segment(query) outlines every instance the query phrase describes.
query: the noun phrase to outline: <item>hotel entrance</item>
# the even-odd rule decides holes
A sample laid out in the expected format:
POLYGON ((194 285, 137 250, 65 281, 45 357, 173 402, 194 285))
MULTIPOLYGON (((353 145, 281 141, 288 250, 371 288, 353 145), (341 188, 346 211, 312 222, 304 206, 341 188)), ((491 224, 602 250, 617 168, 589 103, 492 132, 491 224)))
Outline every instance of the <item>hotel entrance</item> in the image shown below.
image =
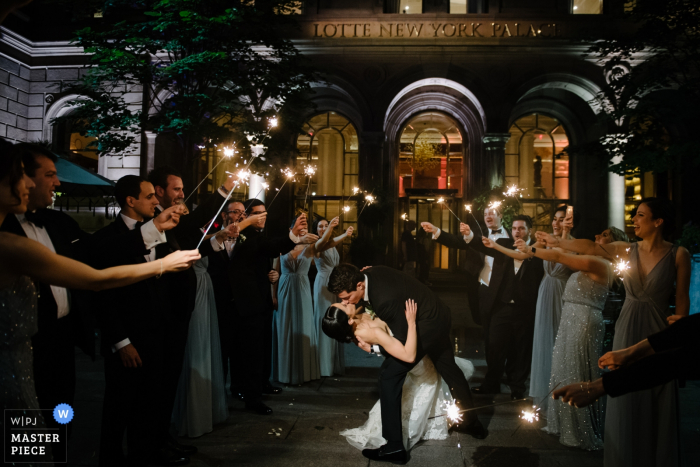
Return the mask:
MULTIPOLYGON (((455 216, 461 216, 463 189, 464 163, 464 148, 462 135, 455 120, 440 112, 432 111, 418 114, 410 119, 402 129, 399 146, 399 195, 399 207, 402 225, 398 229, 400 235, 404 230, 405 223, 411 220, 416 222, 417 228, 411 232, 415 237, 419 248, 425 249, 431 270, 455 270, 459 265, 458 254, 432 240, 420 227, 420 222, 429 222, 444 231, 453 233, 458 232, 459 224, 455 216), (456 214, 451 214, 450 209, 456 214)), ((399 242, 399 254, 401 249, 399 242)))

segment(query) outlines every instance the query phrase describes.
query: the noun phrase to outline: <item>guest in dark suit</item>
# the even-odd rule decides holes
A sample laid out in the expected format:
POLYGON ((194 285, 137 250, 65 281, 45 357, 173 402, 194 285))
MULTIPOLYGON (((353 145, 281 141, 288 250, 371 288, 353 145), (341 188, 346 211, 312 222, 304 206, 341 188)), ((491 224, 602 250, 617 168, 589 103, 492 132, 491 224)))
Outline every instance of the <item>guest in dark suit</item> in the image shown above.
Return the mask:
POLYGON ((242 400, 242 391, 240 381, 241 374, 240 367, 241 359, 235 352, 236 348, 234 344, 236 337, 236 298, 232 291, 229 278, 229 266, 232 254, 241 230, 247 228, 244 204, 238 201, 230 201, 222 212, 220 217, 223 228, 225 229, 232 225, 238 226, 223 241, 225 249, 214 253, 209 256, 209 263, 208 270, 214 289, 217 311, 223 365, 224 369, 224 387, 230 367, 231 381, 231 392, 242 400))
MULTIPOLYGON (((172 329, 169 296, 172 292, 166 280, 157 277, 125 287, 99 293, 98 298, 101 306, 98 312, 98 320, 102 333, 102 353, 105 358, 105 390, 100 447, 100 465, 116 465, 125 461, 122 449, 122 439, 126 430, 130 463, 147 462, 159 465, 182 465, 190 461, 187 457, 163 447, 161 433, 156 430, 162 416, 162 399, 167 387, 168 332, 172 329)), ((185 208, 174 206, 150 222, 143 222, 152 216, 158 202, 152 185, 141 177, 130 175, 119 180, 115 188, 115 197, 123 210, 114 222, 95 233, 91 258, 97 268, 155 261, 163 257, 160 245, 167 245, 168 240, 164 232, 165 228, 172 228, 175 224, 164 226, 159 221, 170 213, 177 214, 185 208), (131 244, 138 254, 116 254, 112 246, 118 242, 131 244)))
MULTIPOLYGON (((38 333, 32 337, 34 375, 37 395, 40 408, 53 410, 60 402, 73 406, 76 380, 75 357, 75 345, 94 358, 95 352, 94 325, 88 312, 89 308, 84 305, 88 292, 73 291, 43 283, 38 283, 38 333)), ((13 148, 21 153, 26 173, 36 185, 31 190, 26 214, 8 215, 0 230, 33 239, 58 254, 84 262, 90 235, 81 230, 76 221, 67 214, 46 208, 53 203, 54 190, 60 185, 55 165, 58 157, 43 147, 21 142, 13 148)), ((59 428, 58 423, 51 417, 46 417, 48 428, 59 428)))
POLYGON ((274 277, 270 275, 273 259, 292 250, 300 238, 301 232, 308 229, 305 214, 298 217, 289 235, 277 238, 269 238, 263 232, 266 220, 266 209, 263 201, 253 198, 244 203, 247 217, 252 219, 253 224, 242 231, 233 249, 229 266, 229 280, 232 293, 236 300, 236 357, 239 361, 243 388, 243 397, 247 408, 261 414, 271 414, 272 410, 261 401, 262 394, 277 393, 281 391, 270 384, 271 369, 273 301, 271 285, 274 277))
MULTIPOLYGON (((445 232, 441 232, 429 223, 423 223, 424 230, 434 233, 434 239, 450 248, 471 249, 493 258, 489 287, 481 287, 479 300, 482 316, 488 323, 488 350, 486 354, 487 374, 482 385, 471 390, 478 394, 491 394, 500 392, 500 381, 505 369, 513 399, 521 399, 524 395, 526 381, 530 371, 536 302, 540 282, 544 273, 542 260, 535 258, 523 261, 515 260, 495 250, 485 247, 482 242, 474 241, 468 243, 462 238, 445 232)), ((513 239, 522 239, 529 243, 535 243, 530 238, 531 220, 529 216, 519 215, 514 218, 512 228, 513 239)), ((509 239, 497 239, 496 243, 512 250, 514 241, 509 239)), ((460 232, 469 237, 472 233, 466 224, 460 224, 460 232)))
MULTIPOLYGON (((190 318, 195 306, 197 279, 193 268, 177 274, 173 274, 166 278, 173 303, 167 308, 173 319, 167 321, 170 328, 166 334, 165 348, 169 349, 165 357, 166 375, 166 388, 160 400, 162 404, 160 422, 155 430, 161 433, 163 445, 186 456, 196 453, 197 447, 180 443, 171 434, 171 417, 175 402, 188 336, 190 318)), ((223 185, 186 216, 181 217, 180 222, 169 234, 169 243, 174 248, 187 250, 196 248, 202 237, 202 228, 215 217, 234 185, 233 177, 228 177, 223 185)), ((153 185, 158 203, 155 209, 156 216, 163 210, 184 202, 183 182, 180 173, 167 165, 152 170, 147 178, 153 185)), ((223 250, 224 246, 213 237, 208 241, 202 242, 198 249, 203 257, 223 250)), ((168 249, 164 244, 159 249, 168 249)))

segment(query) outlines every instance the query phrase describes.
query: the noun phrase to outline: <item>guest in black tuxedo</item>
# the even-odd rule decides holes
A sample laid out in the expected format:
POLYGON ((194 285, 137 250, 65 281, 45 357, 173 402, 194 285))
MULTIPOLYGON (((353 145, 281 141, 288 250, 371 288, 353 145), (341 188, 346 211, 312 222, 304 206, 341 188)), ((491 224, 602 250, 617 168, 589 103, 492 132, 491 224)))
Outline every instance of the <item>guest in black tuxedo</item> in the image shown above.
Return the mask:
MULTIPOLYGON (((382 427, 382 436, 387 440, 387 444, 378 449, 365 449, 362 454, 373 460, 389 461, 401 463, 407 461, 407 454, 404 448, 401 421, 401 402, 403 385, 407 374, 425 355, 429 355, 436 369, 448 385, 459 406, 463 408, 474 407, 467 380, 455 361, 450 339, 451 311, 428 287, 409 275, 384 266, 371 267, 363 272, 349 264, 342 264, 335 267, 329 278, 328 289, 346 305, 345 311, 351 320, 356 314, 355 304, 362 303, 386 323, 396 339, 405 345, 407 337, 408 327, 404 307, 409 299, 414 300, 417 306, 416 328, 418 336, 417 353, 413 363, 402 361, 382 351, 386 358, 380 370, 380 392, 382 427)), ((475 412, 465 412, 464 422, 453 429, 467 433, 479 439, 486 438, 486 433, 475 412)), ((382 349, 372 349, 369 345, 358 339, 358 346, 369 353, 382 349)), ((323 318, 325 328, 327 319, 323 318)))
POLYGON ((262 402, 262 394, 275 394, 282 391, 270 384, 271 368, 273 303, 271 285, 279 277, 271 275, 273 259, 292 250, 297 243, 304 240, 300 238, 301 233, 308 230, 306 215, 299 216, 289 234, 278 238, 268 238, 263 231, 266 220, 266 208, 262 201, 254 198, 245 201, 246 216, 253 222, 251 226, 243 230, 233 248, 229 265, 229 278, 231 291, 236 301, 236 355, 241 373, 240 381, 243 386, 243 397, 247 408, 261 414, 271 414, 273 410, 262 402))
MULTIPOLYGON (((105 391, 100 448, 100 465, 117 465, 125 460, 122 450, 122 439, 126 430, 130 463, 148 462, 158 465, 182 465, 190 461, 187 457, 163 447, 161 433, 156 430, 162 416, 162 399, 167 387, 167 356, 172 350, 167 348, 168 334, 173 327, 171 323, 175 319, 169 309, 171 302, 167 299, 172 292, 167 280, 157 277, 132 285, 99 293, 98 321, 102 332, 102 353, 105 358, 105 391)), ((163 249, 157 247, 164 244, 170 250, 164 230, 174 227, 174 222, 166 225, 161 221, 171 214, 178 217, 185 207, 174 206, 147 223, 143 222, 153 216, 158 201, 151 183, 141 177, 130 175, 119 180, 115 188, 115 198, 123 210, 115 221, 94 234, 91 258, 94 265, 99 268, 156 261, 163 256, 163 249), (129 255, 117 253, 111 248, 119 242, 131 244, 138 253, 129 255)))
MULTIPOLYGON (((166 388, 160 401, 162 405, 160 422, 155 430, 161 433, 163 445, 186 456, 196 453, 197 447, 179 443, 171 433, 171 417, 175 402, 187 341, 190 319, 195 306, 197 279, 193 268, 177 274, 173 274, 166 278, 170 291, 169 297, 173 300, 168 309, 173 319, 167 321, 170 328, 166 334, 165 346, 168 350, 165 357, 166 375, 166 388)), ((186 216, 181 217, 179 224, 169 233, 169 242, 174 248, 187 250, 196 248, 202 236, 202 228, 215 217, 233 186, 234 182, 233 177, 228 177, 223 185, 186 216)), ((167 165, 152 170, 147 178, 153 185, 158 203, 155 210, 156 215, 166 209, 184 202, 183 182, 180 173, 167 165)), ((199 249, 202 256, 209 256, 213 253, 222 251, 225 247, 214 236, 208 241, 203 242, 199 249)), ((164 244, 160 249, 168 249, 164 244)))
MULTIPOLYGON (((32 337, 34 377, 40 409, 54 409, 60 402, 73 406, 76 380, 75 357, 75 345, 94 358, 95 352, 94 326, 86 304, 87 293, 50 285, 39 282, 38 286, 38 333, 32 337)), ((55 253, 84 262, 90 235, 81 230, 76 221, 65 213, 46 208, 53 203, 54 190, 60 185, 55 165, 58 157, 43 147, 21 142, 13 148, 21 154, 26 173, 36 185, 31 190, 26 213, 7 216, 0 230, 29 238, 39 242, 55 253)), ((59 428, 58 423, 51 417, 46 417, 48 428, 59 428)))
POLYGON ((223 229, 225 229, 234 224, 238 227, 223 241, 225 249, 214 253, 208 257, 209 261, 208 271, 211 278, 214 289, 217 311, 223 365, 224 369, 224 387, 230 367, 231 381, 231 392, 242 400, 242 393, 240 381, 241 374, 240 367, 241 360, 240 355, 236 355, 234 342, 236 338, 236 319, 238 315, 236 309, 236 298, 233 294, 229 278, 229 266, 234 248, 238 240, 240 229, 245 229, 248 225, 246 221, 245 208, 242 202, 236 201, 230 201, 222 212, 220 217, 223 229))
MULTIPOLYGON (((434 233, 433 238, 442 244, 452 248, 473 249, 487 256, 493 257, 493 268, 491 272, 489 287, 481 287, 479 301, 482 315, 488 323, 488 340, 486 358, 488 368, 484 383, 479 387, 473 388, 473 392, 479 394, 492 394, 500 392, 500 381, 505 369, 513 400, 524 398, 525 384, 530 371, 536 304, 540 281, 544 273, 542 260, 535 258, 523 261, 515 260, 499 252, 484 246, 482 242, 474 241, 468 243, 462 238, 445 232, 441 232, 429 223, 423 223, 424 230, 434 233)), ((519 215, 514 218, 512 228, 513 239, 522 239, 529 243, 535 243, 530 238, 531 220, 529 216, 519 215)), ((513 250, 514 241, 508 238, 495 240, 500 245, 513 250)), ((460 232, 469 238, 472 234, 468 225, 460 224, 460 232)))

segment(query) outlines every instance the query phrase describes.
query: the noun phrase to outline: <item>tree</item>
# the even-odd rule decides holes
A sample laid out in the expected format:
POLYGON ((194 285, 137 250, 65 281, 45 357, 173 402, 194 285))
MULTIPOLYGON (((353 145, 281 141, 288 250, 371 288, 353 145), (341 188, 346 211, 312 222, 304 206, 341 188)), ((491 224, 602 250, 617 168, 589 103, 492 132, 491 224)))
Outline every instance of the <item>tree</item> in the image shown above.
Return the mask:
POLYGON ((570 152, 599 153, 613 161, 610 170, 621 175, 648 172, 660 173, 680 167, 697 166, 700 162, 700 141, 694 128, 700 121, 697 110, 700 103, 700 4, 693 0, 636 0, 625 4, 624 16, 634 28, 623 28, 613 37, 595 42, 587 53, 604 61, 608 85, 601 94, 602 110, 611 132, 595 143, 570 148, 570 152))
POLYGON ((75 101, 76 111, 69 116, 83 135, 96 137, 99 154, 126 154, 135 150, 135 144, 146 131, 170 135, 181 148, 183 167, 189 167, 203 146, 240 141, 238 148, 261 142, 272 117, 282 110, 286 114, 285 123, 295 131, 301 124, 301 118, 295 117, 304 107, 304 96, 315 76, 290 40, 285 37, 296 24, 293 14, 300 4, 297 0, 113 0, 96 4, 101 7, 103 24, 84 28, 76 32, 75 44, 83 47, 90 56, 87 73, 74 87, 74 91, 89 96, 89 100, 75 101))

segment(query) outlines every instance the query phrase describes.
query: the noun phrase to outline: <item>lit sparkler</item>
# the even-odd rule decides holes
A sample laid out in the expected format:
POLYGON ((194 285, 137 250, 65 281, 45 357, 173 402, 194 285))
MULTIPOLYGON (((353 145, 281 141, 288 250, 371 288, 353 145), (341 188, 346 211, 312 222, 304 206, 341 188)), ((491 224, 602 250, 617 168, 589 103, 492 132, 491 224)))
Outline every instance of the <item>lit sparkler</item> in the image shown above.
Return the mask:
POLYGON ((441 204, 445 206, 449 211, 460 223, 462 222, 460 218, 453 212, 445 202, 445 199, 441 197, 437 201, 438 204, 441 204))
POLYGON ((490 209, 498 210, 501 205, 502 205, 502 201, 492 201, 488 206, 489 210, 490 209))
POLYGON ((483 232, 478 221, 474 215, 473 214, 472 209, 472 205, 470 204, 465 204, 464 207, 466 211, 468 211, 469 214, 471 214, 476 224, 480 231, 481 236, 483 237, 483 232))
POLYGON ((524 190, 519 188, 515 185, 512 185, 506 189, 508 190, 502 194, 506 195, 504 196, 511 197, 515 197, 523 191, 524 190))
POLYGON ((281 170, 282 174, 285 176, 285 180, 279 189, 277 189, 277 192, 271 202, 268 204, 267 209, 269 209, 271 205, 272 205, 284 186, 289 180, 293 178, 296 174, 291 168, 288 167, 281 170))
POLYGON ((539 421, 539 408, 536 407, 538 406, 533 406, 533 410, 531 411, 527 411, 523 410, 522 412, 522 416, 520 418, 530 423, 534 422, 539 421))
POLYGON ((351 209, 351 207, 349 206, 344 206, 343 208, 343 212, 346 213, 350 211, 351 209))
POLYGON ((357 195, 360 191, 361 190, 357 187, 353 187, 352 191, 353 193, 353 195, 357 195))
POLYGON ((400 216, 402 220, 406 221, 407 219, 407 214, 405 213, 400 216))
POLYGON ((624 280, 623 274, 624 275, 626 271, 630 269, 630 263, 631 262, 620 259, 614 264, 614 269, 617 275, 620 276, 621 280, 624 280))
POLYGON ((373 195, 374 190, 373 189, 372 193, 368 194, 365 195, 365 202, 357 217, 358 221, 360 217, 365 208, 369 205, 373 203, 376 199, 373 195))
POLYGON ((270 128, 274 128, 278 126, 278 119, 277 117, 273 117, 268 120, 269 122, 269 126, 270 128))
MULTIPOLYGON (((230 147, 225 147, 223 150, 225 157, 221 158, 208 173, 191 192, 189 196, 184 200, 183 204, 185 204, 193 194, 197 192, 198 189, 204 182, 224 160, 232 158, 237 152, 235 149, 235 141, 234 146, 230 147)), ((206 147, 201 145, 197 147, 200 149, 204 149, 206 147)))
POLYGON ((445 415, 448 420, 454 424, 459 424, 462 420, 462 414, 459 408, 456 404, 455 398, 450 401, 444 400, 441 408, 445 411, 445 415))
POLYGON ((312 178, 316 171, 316 167, 311 165, 307 165, 304 170, 304 173, 308 176, 308 180, 305 198, 304 205, 304 211, 308 213, 307 202, 312 178))

